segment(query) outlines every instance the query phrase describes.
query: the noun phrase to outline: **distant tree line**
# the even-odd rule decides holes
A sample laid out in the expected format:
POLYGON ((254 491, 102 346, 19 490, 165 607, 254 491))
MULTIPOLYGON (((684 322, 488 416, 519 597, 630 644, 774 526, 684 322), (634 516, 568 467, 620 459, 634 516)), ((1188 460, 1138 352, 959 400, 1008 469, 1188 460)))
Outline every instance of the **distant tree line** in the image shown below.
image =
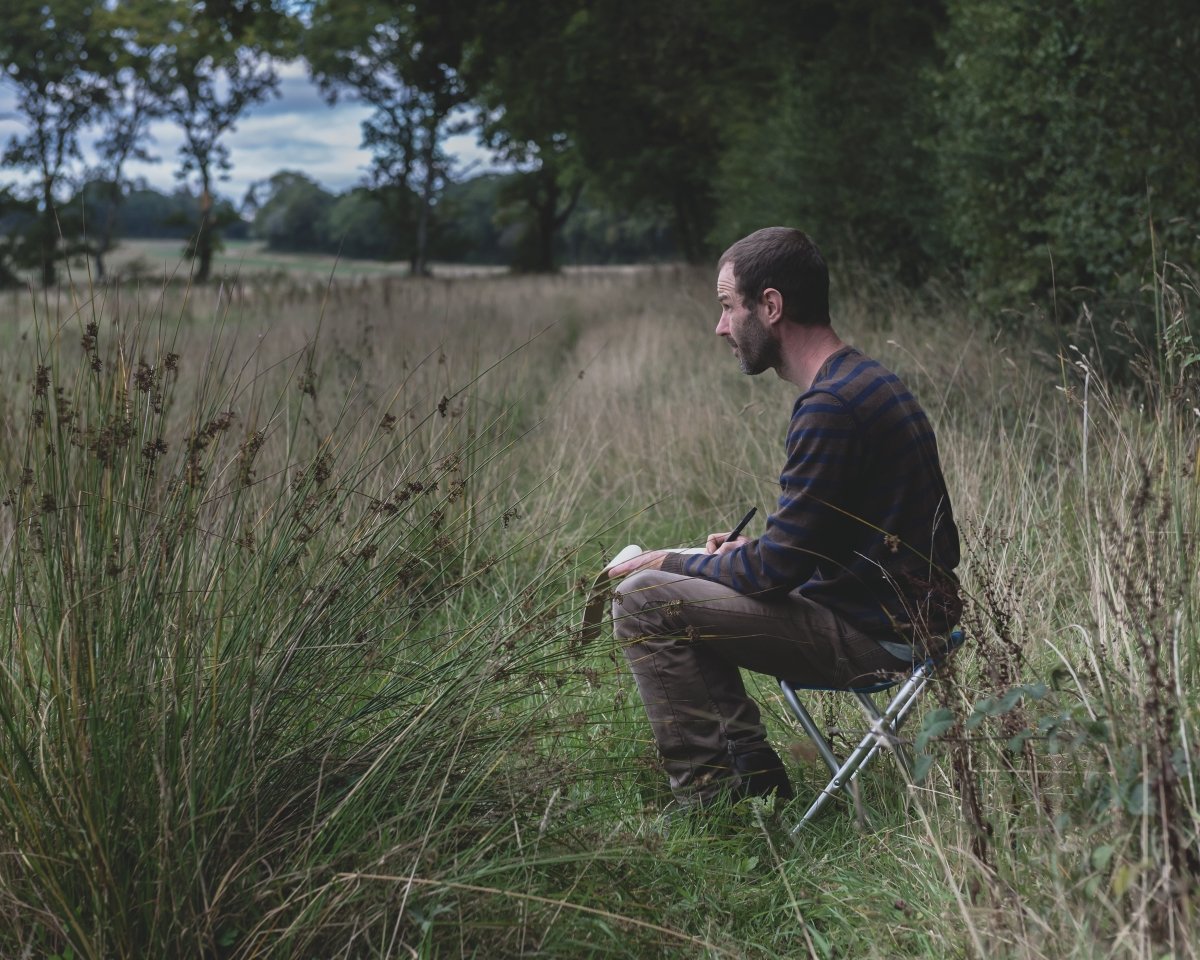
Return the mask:
POLYGON ((0 223, 27 226, 0 236, 0 282, 33 264, 50 284, 58 259, 84 246, 101 255, 114 241, 132 192, 123 171, 130 158, 146 155, 146 123, 167 117, 185 133, 177 170, 193 199, 189 235, 202 279, 227 213, 217 208, 214 188, 230 161, 224 140, 236 121, 277 90, 280 63, 301 56, 326 98, 351 98, 374 109, 362 132, 374 162, 363 186, 335 198, 301 173, 281 173, 262 187, 252 229, 271 244, 409 259, 418 274, 435 258, 501 259, 522 270, 552 270, 565 259, 674 255, 698 262, 756 225, 800 224, 831 249, 851 250, 914 282, 934 272, 958 274, 982 299, 1011 304, 1042 297, 1054 286, 1064 304, 1079 291, 1121 294, 1141 285, 1157 256, 1195 262, 1200 251, 1200 70, 1200 7, 1191 0, 911 0, 764 0, 751 6, 734 0, 410 0, 223 0, 196 4, 173 0, 11 0, 0 42, 0 61, 26 132, 9 139, 0 162, 37 182, 0 191, 0 223), (444 150, 448 136, 472 129, 512 172, 466 180, 444 150), (110 205, 84 236, 63 201, 85 180, 109 185, 110 205), (82 170, 79 137, 86 128, 99 131, 99 169, 82 170))
MULTIPOLYGON (((416 198, 404 195, 402 187, 377 188, 357 187, 336 196, 300 171, 282 171, 252 189, 248 205, 254 214, 248 232, 277 251, 339 254, 346 257, 417 261, 414 225, 403 219, 417 204, 416 198)), ((447 184, 439 195, 436 215, 428 228, 426 256, 439 261, 520 266, 539 255, 522 247, 530 242, 524 206, 513 194, 526 182, 523 173, 486 173, 447 184)), ((671 259, 678 257, 668 224, 660 218, 618 214, 606 206, 592 206, 584 197, 568 222, 554 233, 551 255, 555 263, 624 263, 671 259)))

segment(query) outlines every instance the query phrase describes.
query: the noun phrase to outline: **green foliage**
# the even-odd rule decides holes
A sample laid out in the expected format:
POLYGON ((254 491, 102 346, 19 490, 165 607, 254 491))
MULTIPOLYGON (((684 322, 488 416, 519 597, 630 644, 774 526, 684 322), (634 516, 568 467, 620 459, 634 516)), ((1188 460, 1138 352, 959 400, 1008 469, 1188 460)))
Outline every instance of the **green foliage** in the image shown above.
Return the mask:
POLYGON ((225 218, 215 207, 215 186, 230 167, 229 150, 225 139, 245 112, 278 92, 278 58, 292 54, 294 25, 283 4, 209 5, 153 0, 136 0, 124 5, 121 26, 128 39, 128 46, 141 55, 142 68, 150 77, 162 112, 179 126, 181 133, 179 180, 196 179, 198 201, 188 245, 196 281, 207 281, 225 218))
POLYGON ((37 248, 42 283, 48 287, 56 282, 56 262, 66 253, 72 252, 78 241, 72 225, 61 223, 55 212, 61 183, 70 162, 80 157, 79 136, 109 96, 108 82, 112 67, 109 35, 97 23, 100 6, 87 0, 65 0, 52 6, 21 0, 5 11, 5 25, 0 37, 0 79, 13 89, 24 132, 10 136, 0 157, 0 165, 30 171, 36 178, 34 190, 39 214, 36 224, 31 226, 25 237, 37 248))
MULTIPOLYGON (((1200 90, 1192 59, 1200 44, 1200 12, 1185 0, 1149 6, 1102 0, 997 5, 978 0, 924 0, 915 4, 770 0, 749 13, 731 0, 608 4, 503 2, 180 4, 135 0, 110 6, 71 0, 47 6, 21 2, 7 15, 0 58, 25 128, 5 145, 4 164, 34 174, 38 222, 23 233, 49 283, 59 259, 83 249, 79 218, 63 203, 67 180, 122 184, 109 201, 88 211, 86 244, 101 257, 123 225, 124 165, 145 153, 145 124, 165 112, 183 131, 180 176, 196 180, 191 226, 201 276, 208 270, 216 185, 228 166, 227 135, 238 119, 278 89, 277 64, 302 49, 328 99, 351 94, 376 108, 362 132, 375 160, 371 179, 390 225, 384 241, 349 240, 374 256, 409 256, 420 273, 430 257, 493 261, 500 254, 519 270, 553 270, 561 259, 619 259, 668 251, 697 262, 746 232, 769 223, 797 222, 834 253, 853 252, 913 283, 934 275, 962 277, 982 305, 1064 323, 1085 319, 1103 369, 1124 367, 1128 333, 1143 345, 1155 341, 1155 315, 1140 293, 1164 262, 1191 262, 1200 248, 1200 135, 1191 115, 1200 90), (453 189, 454 164, 443 148, 448 136, 471 129, 508 165, 491 210, 482 210, 483 185, 453 189), (96 124, 100 169, 80 172, 79 135, 96 124), (571 229, 571 220, 586 212, 590 227, 571 229)), ((271 227, 272 244, 327 250, 318 222, 330 205, 310 191, 310 221, 271 227)), ((377 216, 362 198, 347 202, 343 222, 377 216)))
POLYGON ((947 62, 938 79, 937 183, 946 206, 945 229, 950 248, 964 261, 974 288, 991 304, 1015 304, 1046 297, 1052 285, 1066 301, 1090 296, 1076 288, 1092 288, 1100 294, 1132 292, 1153 275, 1152 228, 1168 255, 1188 261, 1197 254, 1197 218, 1200 213, 1200 137, 1190 107, 1200 98, 1200 83, 1192 61, 1200 43, 1200 13, 1194 4, 1174 1, 1149 7, 1106 0, 1057 0, 1051 3, 999 5, 968 0, 949 3, 949 24, 941 39, 947 62))
POLYGON ((799 224, 830 252, 844 250, 900 272, 905 279, 916 280, 930 271, 938 251, 938 211, 927 132, 931 119, 926 74, 937 56, 934 37, 940 16, 940 3, 894 4, 858 2, 827 10, 816 4, 798 24, 776 23, 771 27, 795 51, 765 94, 751 89, 738 90, 738 108, 728 115, 728 142, 715 183, 720 213, 711 236, 719 247, 764 225, 799 224))
POLYGON ((564 27, 563 42, 571 52, 566 80, 574 95, 566 126, 590 179, 607 200, 624 211, 651 207, 671 218, 676 247, 688 262, 699 262, 709 253, 707 239, 714 220, 713 183, 722 148, 727 142, 730 102, 745 89, 745 75, 762 75, 764 60, 753 55, 752 28, 739 5, 718 0, 695 3, 674 1, 651 4, 620 3, 579 7, 564 27))
POLYGON ((500 221, 500 193, 509 174, 484 174, 447 185, 443 198, 441 217, 444 223, 439 245, 446 259, 470 263, 491 263, 500 264, 508 262, 511 252, 506 244, 503 225, 500 221))
POLYGON ((327 246, 334 245, 349 258, 402 259, 407 246, 401 246, 402 239, 396 235, 401 232, 389 216, 387 207, 374 192, 364 188, 357 188, 339 196, 329 205, 325 221, 327 246))
MULTIPOLYGON (((194 229, 194 215, 199 199, 182 187, 170 195, 145 187, 136 187, 126 194, 116 213, 115 235, 119 237, 188 239, 194 229)), ((232 204, 223 197, 215 201, 218 209, 233 212, 232 204)), ((98 203, 94 213, 88 213, 89 221, 104 214, 103 207, 98 203)), ((244 236, 244 230, 226 230, 230 236, 244 236)), ((85 193, 90 208, 92 198, 85 193)))
POLYGON ((558 235, 576 208, 582 192, 584 172, 571 126, 577 122, 578 77, 572 76, 573 49, 562 41, 576 9, 573 3, 533 5, 483 4, 479 12, 477 38, 465 63, 465 78, 475 100, 483 109, 481 137, 503 163, 516 167, 516 173, 505 178, 500 193, 502 205, 511 208, 496 211, 520 227, 510 260, 514 270, 525 272, 552 272, 557 265, 558 235))
POLYGON ((265 240, 269 249, 285 251, 311 251, 328 249, 327 219, 334 204, 334 196, 323 189, 314 181, 301 173, 285 170, 274 174, 264 187, 266 195, 255 216, 253 230, 255 236, 265 240))
POLYGON ((98 113, 99 135, 94 144, 100 163, 89 179, 89 183, 107 184, 105 209, 101 217, 86 220, 87 244, 96 264, 97 278, 105 277, 105 255, 113 248, 119 210, 127 189, 126 166, 131 161, 151 162, 157 159, 146 146, 149 124, 163 113, 162 91, 157 84, 151 54, 139 46, 136 31, 129 31, 121 10, 105 7, 99 27, 111 38, 110 73, 106 99, 98 113))
POLYGON ((3 187, 0 191, 0 290, 18 286, 20 282, 20 272, 26 269, 39 266, 41 259, 41 248, 37 241, 38 225, 36 203, 15 196, 11 188, 3 187))
POLYGON ((315 79, 332 102, 346 90, 376 111, 363 125, 363 143, 373 154, 372 184, 391 190, 390 199, 404 204, 402 222, 413 224, 412 272, 425 274, 435 225, 435 205, 448 179, 451 162, 441 146, 446 135, 465 129, 453 114, 468 101, 460 70, 472 29, 471 2, 401 5, 373 2, 348 3, 317 0, 311 4, 303 49, 315 79))

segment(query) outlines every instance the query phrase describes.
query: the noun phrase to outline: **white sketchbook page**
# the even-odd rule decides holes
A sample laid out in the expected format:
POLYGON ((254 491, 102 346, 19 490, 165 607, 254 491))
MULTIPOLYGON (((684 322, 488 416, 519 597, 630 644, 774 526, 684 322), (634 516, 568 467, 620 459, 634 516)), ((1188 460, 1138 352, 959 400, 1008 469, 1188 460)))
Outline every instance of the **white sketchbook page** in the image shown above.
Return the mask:
MULTIPOLYGON (((620 550, 605 568, 610 569, 645 552, 643 548, 636 544, 631 544, 620 550)), ((670 548, 667 552, 683 554, 703 554, 707 551, 702 547, 694 547, 690 548, 670 548)))
MULTIPOLYGON (((630 544, 621 550, 595 579, 586 602, 582 621, 578 634, 580 641, 585 642, 596 638, 599 634, 606 604, 610 596, 611 581, 607 578, 607 570, 643 553, 642 547, 636 544, 630 544)), ((668 552, 692 554, 701 554, 706 552, 703 547, 673 549, 668 552)))

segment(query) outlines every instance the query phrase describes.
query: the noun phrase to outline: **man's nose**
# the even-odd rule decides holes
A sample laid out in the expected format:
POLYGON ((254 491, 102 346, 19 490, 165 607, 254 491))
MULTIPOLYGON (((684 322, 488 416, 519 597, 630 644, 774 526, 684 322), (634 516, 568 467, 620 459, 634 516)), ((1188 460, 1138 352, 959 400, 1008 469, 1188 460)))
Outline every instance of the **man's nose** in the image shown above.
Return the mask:
POLYGON ((730 334, 730 329, 726 315, 722 313, 715 330, 716 335, 723 336, 730 334))

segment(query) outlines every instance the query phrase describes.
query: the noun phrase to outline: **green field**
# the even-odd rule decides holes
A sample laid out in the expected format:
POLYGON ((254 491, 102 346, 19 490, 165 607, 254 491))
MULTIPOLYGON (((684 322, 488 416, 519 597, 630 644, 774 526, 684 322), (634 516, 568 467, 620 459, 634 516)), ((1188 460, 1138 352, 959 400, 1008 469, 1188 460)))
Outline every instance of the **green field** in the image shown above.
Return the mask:
MULTIPOLYGON (((498 276, 307 285, 286 259, 231 245, 217 270, 285 270, 289 276, 260 290, 146 284, 0 302, 0 415, 4 620, 0 704, 0 952, 6 956, 141 957, 1195 957, 1197 675, 1200 667, 1197 437, 1194 288, 1172 275, 1158 286, 1160 341, 1147 350, 1139 383, 1111 385, 1080 354, 997 333, 952 291, 900 292, 852 270, 837 277, 833 317, 843 336, 901 373, 934 420, 963 538, 968 643, 910 728, 929 770, 909 784, 887 756, 863 777, 857 808, 836 807, 795 838, 789 829, 824 778, 803 752, 770 677, 755 678, 771 736, 789 760, 800 800, 784 809, 749 802, 694 823, 664 820, 665 788, 636 691, 608 632, 586 644, 577 631, 585 588, 605 559, 626 543, 693 544, 752 505, 772 505, 793 392, 774 378, 744 378, 716 336, 712 274, 687 270, 592 271, 540 279, 498 276)), ((830 697, 814 713, 852 731, 861 721, 830 697)), ((166 247, 129 244, 125 254, 171 263, 166 247)), ((322 276, 329 264, 306 259, 294 268, 322 276)))
MULTIPOLYGON (((256 240, 223 240, 221 251, 214 257, 213 270, 215 277, 249 277, 272 275, 356 278, 374 276, 403 276, 408 274, 408 263, 341 258, 316 254, 291 254, 267 250, 265 242, 256 240)), ((124 240, 107 256, 107 265, 111 272, 153 278, 188 275, 187 265, 181 260, 184 240, 124 240)), ((435 264, 434 269, 439 274, 455 276, 497 273, 499 268, 435 264)), ((76 281, 80 279, 81 267, 86 277, 86 266, 80 260, 74 267, 76 281)))

